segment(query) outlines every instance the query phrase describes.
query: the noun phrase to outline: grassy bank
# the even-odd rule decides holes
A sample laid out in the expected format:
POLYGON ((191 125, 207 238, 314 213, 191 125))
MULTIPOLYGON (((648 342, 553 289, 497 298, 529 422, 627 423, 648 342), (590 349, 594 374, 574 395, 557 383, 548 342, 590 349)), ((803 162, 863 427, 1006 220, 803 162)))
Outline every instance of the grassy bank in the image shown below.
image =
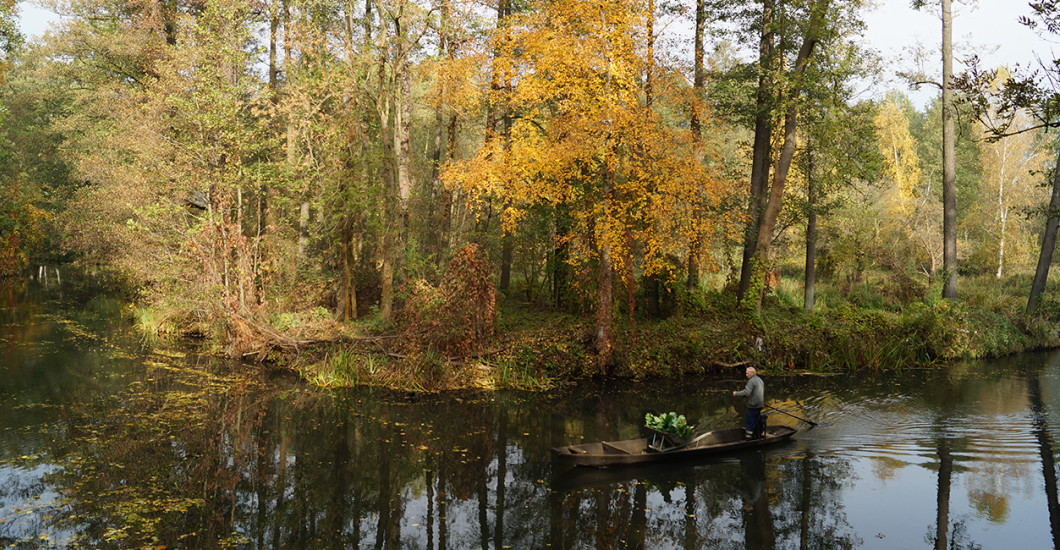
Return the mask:
MULTIPOLYGON (((962 279, 960 299, 955 302, 939 299, 934 289, 925 289, 922 297, 902 303, 880 292, 881 282, 868 279, 843 290, 825 289, 813 312, 803 311, 801 285, 783 278, 767 298, 761 316, 739 311, 730 294, 711 289, 695 297, 678 297, 683 303, 665 318, 635 314, 632 325, 626 312, 615 316, 616 365, 610 375, 630 378, 673 377, 689 373, 729 372, 745 363, 773 373, 801 371, 832 372, 866 369, 875 371, 945 364, 949 360, 997 357, 1060 345, 1057 330, 1060 318, 1056 287, 1050 287, 1041 312, 1032 318, 1024 315, 1026 277, 962 279)), ((447 357, 432 351, 409 352, 375 319, 348 325, 342 342, 319 346, 289 362, 308 380, 322 386, 374 385, 420 392, 470 387, 542 390, 595 375, 591 317, 558 313, 512 299, 500 301, 497 337, 486 350, 471 357, 447 357)))

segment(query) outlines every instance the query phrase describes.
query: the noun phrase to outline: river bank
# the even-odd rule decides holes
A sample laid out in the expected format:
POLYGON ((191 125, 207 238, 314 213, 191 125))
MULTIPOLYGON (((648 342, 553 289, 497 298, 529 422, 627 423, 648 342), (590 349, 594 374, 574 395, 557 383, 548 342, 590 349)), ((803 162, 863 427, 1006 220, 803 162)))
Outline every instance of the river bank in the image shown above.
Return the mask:
MULTIPOLYGON (((605 373, 598 371, 592 336, 594 322, 589 314, 572 314, 498 295, 494 336, 469 354, 448 354, 434 350, 422 334, 426 323, 413 323, 415 333, 399 322, 387 323, 376 315, 345 323, 336 321, 331 311, 322 307, 271 316, 269 330, 295 343, 243 356, 245 362, 269 369, 291 371, 315 386, 330 388, 365 386, 415 392, 431 392, 470 389, 512 389, 541 391, 599 377, 622 379, 678 379, 687 375, 738 376, 746 364, 775 375, 796 372, 829 373, 860 371, 876 372, 941 365, 957 360, 999 358, 1024 352, 1060 347, 1060 306, 1053 297, 1060 288, 1051 285, 1036 316, 1025 315, 1024 276, 1016 275, 1004 280, 965 278, 959 301, 925 297, 904 303, 887 298, 886 287, 870 279, 842 294, 823 291, 814 312, 802 310, 800 285, 793 279, 783 279, 768 296, 760 316, 739 309, 730 293, 712 289, 682 300, 664 317, 647 316, 642 309, 615 313, 615 365, 605 373)), ((135 304, 130 298, 124 307, 146 349, 177 337, 198 339, 206 353, 224 354, 224 345, 216 337, 165 323, 157 310, 135 304)), ((129 296, 122 281, 105 270, 86 275, 91 284, 129 296)), ((52 275, 33 274, 41 286, 61 284, 60 271, 53 267, 52 275)), ((7 303, 18 303, 16 288, 9 286, 7 303)))
POLYGON ((860 370, 881 371, 940 365, 955 360, 1005 357, 1022 352, 1060 347, 1057 323, 1046 308, 1037 316, 1027 317, 1018 292, 998 293, 999 284, 966 284, 963 300, 928 299, 901 305, 877 301, 871 306, 847 300, 832 302, 808 313, 776 296, 760 316, 739 312, 733 299, 720 292, 708 292, 700 302, 664 319, 635 316, 631 326, 628 315, 616 315, 616 364, 607 374, 597 371, 591 335, 593 319, 536 308, 513 300, 500 300, 497 337, 484 353, 470 357, 445 357, 429 350, 410 354, 397 351, 387 333, 370 333, 379 324, 370 319, 352 325, 350 336, 341 343, 324 345, 279 359, 278 363, 293 369, 310 382, 327 387, 367 385, 421 391, 470 388, 542 390, 601 375, 627 379, 676 378, 687 375, 737 373, 746 364, 774 374, 794 372, 834 373, 860 370))

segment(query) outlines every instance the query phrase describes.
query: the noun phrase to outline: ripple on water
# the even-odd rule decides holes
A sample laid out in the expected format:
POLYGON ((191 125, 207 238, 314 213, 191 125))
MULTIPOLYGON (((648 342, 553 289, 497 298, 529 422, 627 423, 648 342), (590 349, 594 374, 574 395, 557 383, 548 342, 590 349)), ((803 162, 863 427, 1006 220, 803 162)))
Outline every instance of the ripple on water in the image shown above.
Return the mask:
POLYGON ((1002 412, 994 414, 983 413, 968 415, 953 414, 944 418, 926 413, 908 396, 895 395, 883 397, 869 396, 862 399, 838 398, 823 392, 805 401, 804 415, 819 419, 819 427, 799 437, 815 442, 818 448, 857 457, 918 464, 937 461, 941 441, 948 441, 948 450, 959 460, 970 462, 1034 463, 1040 460, 1041 444, 1028 411, 1002 412))

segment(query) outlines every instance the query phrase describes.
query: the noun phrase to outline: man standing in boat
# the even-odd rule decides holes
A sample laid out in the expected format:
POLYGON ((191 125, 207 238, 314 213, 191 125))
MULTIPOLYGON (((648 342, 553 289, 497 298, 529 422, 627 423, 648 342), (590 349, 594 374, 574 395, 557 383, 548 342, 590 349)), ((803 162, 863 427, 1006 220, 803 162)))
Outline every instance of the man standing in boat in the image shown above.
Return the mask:
POLYGON ((740 397, 747 397, 747 405, 745 429, 745 438, 750 439, 756 435, 755 429, 759 422, 761 417, 761 411, 764 405, 764 382, 756 373, 756 368, 748 366, 744 372, 748 380, 745 388, 741 391, 734 391, 732 395, 740 397))

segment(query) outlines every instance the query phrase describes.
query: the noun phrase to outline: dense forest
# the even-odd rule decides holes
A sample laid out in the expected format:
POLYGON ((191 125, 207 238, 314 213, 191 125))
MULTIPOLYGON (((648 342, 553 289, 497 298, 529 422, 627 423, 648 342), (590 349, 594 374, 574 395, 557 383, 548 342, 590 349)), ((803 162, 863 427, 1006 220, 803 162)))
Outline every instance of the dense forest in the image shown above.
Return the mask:
MULTIPOLYGON (((864 93, 887 68, 861 40, 865 0, 44 0, 63 20, 39 39, 25 40, 17 26, 17 2, 0 0, 0 274, 16 280, 40 265, 72 264, 112 273, 137 303, 129 312, 148 343, 173 335, 194 336, 232 357, 277 361, 298 350, 303 374, 321 384, 403 383, 424 388, 469 385, 489 371, 495 383, 517 385, 591 374, 655 375, 754 362, 770 368, 881 368, 1008 353, 1055 344, 1060 302, 1046 285, 1060 206, 1059 146, 1048 129, 1057 123, 1052 60, 1033 71, 953 62, 951 0, 911 2, 940 16, 942 74, 908 76, 911 84, 939 87, 938 97, 920 109, 900 91, 864 93)), ((1013 16, 1046 34, 1060 27, 1055 1, 1013 5, 1013 16)))

